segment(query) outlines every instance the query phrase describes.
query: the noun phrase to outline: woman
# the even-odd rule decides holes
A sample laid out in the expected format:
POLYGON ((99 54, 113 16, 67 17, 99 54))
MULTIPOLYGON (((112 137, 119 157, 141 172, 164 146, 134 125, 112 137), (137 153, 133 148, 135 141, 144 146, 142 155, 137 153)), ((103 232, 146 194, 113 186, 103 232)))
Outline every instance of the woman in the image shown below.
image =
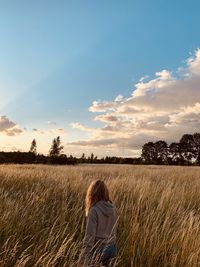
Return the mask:
POLYGON ((107 187, 102 180, 97 180, 91 183, 87 191, 86 198, 86 215, 87 219, 85 236, 83 243, 83 250, 80 257, 78 266, 100 266, 99 265, 108 267, 112 266, 111 260, 116 256, 116 227, 117 217, 116 208, 109 198, 109 192, 107 187))

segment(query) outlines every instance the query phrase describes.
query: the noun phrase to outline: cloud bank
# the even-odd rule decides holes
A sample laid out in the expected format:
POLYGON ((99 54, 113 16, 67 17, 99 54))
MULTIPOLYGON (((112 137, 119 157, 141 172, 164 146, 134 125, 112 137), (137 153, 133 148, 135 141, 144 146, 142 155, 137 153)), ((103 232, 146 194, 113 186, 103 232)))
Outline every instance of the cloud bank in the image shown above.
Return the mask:
POLYGON ((0 134, 3 134, 9 136, 16 136, 22 133, 22 129, 20 129, 20 127, 14 122, 8 119, 7 116, 0 116, 0 134))
POLYGON ((101 113, 95 117, 94 120, 102 122, 104 125, 98 128, 91 128, 80 123, 73 123, 72 127, 90 133, 90 139, 71 143, 69 145, 87 147, 85 146, 110 148, 115 149, 125 148, 134 152, 140 148, 146 142, 160 139, 164 139, 170 142, 177 140, 185 133, 192 133, 200 131, 200 49, 197 49, 192 57, 187 60, 185 66, 178 69, 175 74, 167 70, 163 70, 155 73, 155 77, 151 79, 147 76, 141 78, 137 84, 135 84, 132 94, 128 97, 118 96, 112 101, 94 101, 89 109, 92 113, 101 113))

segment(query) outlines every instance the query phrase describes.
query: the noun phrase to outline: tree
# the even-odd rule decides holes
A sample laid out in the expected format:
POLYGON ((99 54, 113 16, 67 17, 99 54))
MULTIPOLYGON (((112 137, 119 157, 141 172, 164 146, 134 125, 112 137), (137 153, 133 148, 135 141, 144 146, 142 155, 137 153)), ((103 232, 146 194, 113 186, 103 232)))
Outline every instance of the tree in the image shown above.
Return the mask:
POLYGON ((94 154, 92 152, 90 158, 90 163, 93 163, 94 161, 94 154))
POLYGON ((85 153, 83 153, 80 159, 80 161, 81 163, 85 163, 86 161, 85 153))
POLYGON ((29 152, 34 153, 36 156, 37 152, 37 144, 35 139, 33 139, 31 143, 30 149, 29 152))
POLYGON ((161 140, 158 141, 154 143, 152 142, 145 143, 142 149, 142 158, 146 164, 167 164, 168 162, 168 147, 166 142, 161 140))
POLYGON ((184 134, 180 140, 179 144, 180 146, 180 152, 184 159, 187 164, 191 163, 192 158, 195 157, 195 144, 194 139, 192 134, 184 134))
POLYGON ((196 160, 196 164, 200 165, 200 133, 195 133, 194 135, 193 133, 193 138, 195 146, 194 147, 194 152, 196 160))
POLYGON ((53 139, 50 151, 49 153, 50 157, 58 157, 61 153, 64 147, 61 145, 60 136, 57 136, 59 137, 53 139))
POLYGON ((141 156, 145 163, 150 164, 151 164, 155 163, 156 157, 156 153, 155 144, 153 142, 149 142, 145 144, 144 144, 142 148, 142 154, 141 156))
POLYGON ((169 155, 170 163, 173 164, 182 164, 184 163, 184 159, 181 153, 180 147, 180 143, 178 143, 174 142, 170 144, 169 149, 169 155))
POLYGON ((154 147, 155 145, 155 156, 156 164, 164 164, 162 163, 167 164, 168 162, 168 146, 166 142, 161 140, 160 140, 156 142, 155 141, 154 147))

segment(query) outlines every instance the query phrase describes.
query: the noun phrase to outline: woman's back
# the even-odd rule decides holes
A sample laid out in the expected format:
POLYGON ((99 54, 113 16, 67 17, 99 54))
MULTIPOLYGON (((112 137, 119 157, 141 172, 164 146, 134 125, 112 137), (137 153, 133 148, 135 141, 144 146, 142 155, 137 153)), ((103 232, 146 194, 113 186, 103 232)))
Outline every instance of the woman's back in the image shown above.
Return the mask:
MULTIPOLYGON (((91 216, 90 212, 95 214, 93 215, 96 216, 97 222, 96 232, 95 239, 95 245, 96 243, 100 243, 103 245, 110 245, 115 243, 116 241, 116 225, 117 217, 116 208, 114 204, 109 201, 105 201, 103 200, 98 202, 92 207, 90 211, 89 216, 91 216)), ((90 225, 87 226, 90 227, 90 225)))

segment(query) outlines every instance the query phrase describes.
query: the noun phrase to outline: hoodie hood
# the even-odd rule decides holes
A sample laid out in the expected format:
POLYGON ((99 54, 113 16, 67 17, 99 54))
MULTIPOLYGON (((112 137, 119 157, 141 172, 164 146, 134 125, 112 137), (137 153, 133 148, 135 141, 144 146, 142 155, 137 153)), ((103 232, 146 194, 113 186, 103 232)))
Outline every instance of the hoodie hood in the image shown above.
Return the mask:
POLYGON ((109 201, 100 201, 98 202, 97 202, 95 206, 101 211, 104 216, 109 217, 111 214, 112 216, 115 211, 115 205, 109 201))

